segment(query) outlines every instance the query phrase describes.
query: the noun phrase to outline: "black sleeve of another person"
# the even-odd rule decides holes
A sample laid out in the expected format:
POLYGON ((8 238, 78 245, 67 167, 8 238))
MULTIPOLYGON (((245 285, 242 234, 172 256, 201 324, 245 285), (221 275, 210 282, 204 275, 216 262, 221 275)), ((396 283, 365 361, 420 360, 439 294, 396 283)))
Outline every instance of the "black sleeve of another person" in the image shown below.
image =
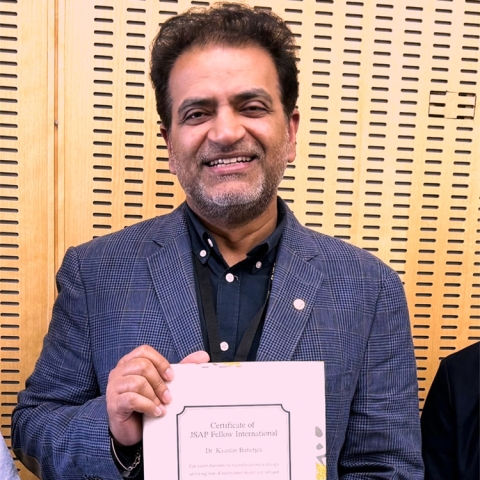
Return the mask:
POLYGON ((421 419, 423 447, 423 454, 425 465, 425 480, 480 480, 479 435, 480 361, 480 341, 442 360, 427 397, 421 419))

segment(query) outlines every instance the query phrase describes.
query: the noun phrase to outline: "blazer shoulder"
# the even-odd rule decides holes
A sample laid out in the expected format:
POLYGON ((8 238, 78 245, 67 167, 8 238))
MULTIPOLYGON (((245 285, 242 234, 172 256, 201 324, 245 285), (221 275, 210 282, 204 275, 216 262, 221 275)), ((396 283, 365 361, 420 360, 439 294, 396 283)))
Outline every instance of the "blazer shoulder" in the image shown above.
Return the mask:
POLYGON ((456 376, 465 376, 472 378, 479 378, 480 370, 480 342, 476 342, 471 345, 460 350, 448 356, 441 361, 448 373, 449 377, 456 376))
POLYGON ((184 206, 182 205, 170 213, 152 218, 135 224, 118 231, 98 237, 75 247, 70 247, 70 250, 74 249, 79 257, 102 255, 107 252, 111 255, 116 256, 125 256, 143 249, 147 255, 149 251, 172 241, 188 232, 187 226, 184 213, 184 206))
POLYGON ((361 248, 342 240, 310 229, 301 225, 290 211, 289 216, 282 240, 281 246, 289 249, 313 264, 317 264, 323 269, 351 274, 371 275, 385 277, 391 275, 397 275, 394 270, 373 254, 361 248))

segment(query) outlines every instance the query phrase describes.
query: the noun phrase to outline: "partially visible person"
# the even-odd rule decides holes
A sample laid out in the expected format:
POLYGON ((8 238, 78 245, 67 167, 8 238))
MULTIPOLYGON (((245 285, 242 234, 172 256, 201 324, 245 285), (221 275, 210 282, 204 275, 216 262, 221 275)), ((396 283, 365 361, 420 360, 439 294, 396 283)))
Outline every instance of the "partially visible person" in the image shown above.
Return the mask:
POLYGON ((12 458, 5 443, 2 435, 0 433, 0 480, 20 480, 15 466, 12 458))
POLYGON ((442 360, 429 392, 427 396, 421 420, 423 443, 423 454, 425 465, 425 480, 480 480, 479 438, 480 358, 480 341, 472 345, 453 354, 442 360))

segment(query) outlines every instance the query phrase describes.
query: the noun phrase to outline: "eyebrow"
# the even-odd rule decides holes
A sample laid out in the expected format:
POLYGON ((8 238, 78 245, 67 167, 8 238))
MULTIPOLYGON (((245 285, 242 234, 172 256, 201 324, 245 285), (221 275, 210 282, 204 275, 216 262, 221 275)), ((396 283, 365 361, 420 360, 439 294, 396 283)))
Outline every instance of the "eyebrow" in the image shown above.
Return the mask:
POLYGON ((256 88, 243 92, 241 92, 234 97, 236 101, 244 101, 256 98, 261 98, 270 104, 273 104, 273 100, 271 96, 267 91, 262 88, 256 88))
MULTIPOLYGON (((237 94, 233 96, 233 100, 235 103, 238 102, 246 101, 257 98, 260 98, 267 102, 269 105, 273 105, 273 100, 271 96, 267 91, 262 88, 255 88, 237 94)), ((178 113, 180 117, 187 109, 193 107, 211 107, 216 105, 217 101, 211 98, 199 97, 192 97, 184 100, 178 108, 178 113)))
POLYGON ((184 100, 180 106, 179 105, 178 112, 179 116, 188 109, 192 107, 209 107, 215 105, 217 102, 212 99, 208 98, 196 97, 191 97, 193 98, 188 98, 184 100))

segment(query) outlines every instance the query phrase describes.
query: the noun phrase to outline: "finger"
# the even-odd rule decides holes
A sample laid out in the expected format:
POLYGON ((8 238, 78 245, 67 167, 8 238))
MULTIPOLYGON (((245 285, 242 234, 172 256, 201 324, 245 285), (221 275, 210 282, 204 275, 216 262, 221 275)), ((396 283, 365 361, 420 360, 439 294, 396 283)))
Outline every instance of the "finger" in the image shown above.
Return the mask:
POLYGON ((166 409, 162 403, 157 405, 146 397, 136 392, 129 391, 119 395, 116 399, 116 409, 115 409, 117 418, 121 418, 128 419, 133 412, 141 413, 153 417, 157 417, 165 415, 166 409))
POLYGON ((110 390, 109 393, 118 396, 130 392, 138 394, 143 396, 157 405, 162 403, 155 392, 154 387, 147 378, 139 375, 128 375, 120 377, 115 381, 110 390))
POLYGON ((132 445, 138 442, 142 437, 142 422, 141 417, 142 413, 151 416, 156 417, 165 415, 166 409, 164 405, 150 401, 147 397, 136 392, 127 391, 121 394, 110 395, 107 388, 107 410, 110 430, 114 438, 122 445, 132 445))
POLYGON ((181 364, 192 363, 199 364, 203 363, 207 363, 210 361, 210 357, 207 352, 203 351, 198 351, 192 353, 186 357, 180 362, 181 364))
POLYGON ((129 391, 140 393, 156 403, 168 403, 172 400, 166 383, 150 360, 146 358, 134 358, 118 366, 115 372, 112 372, 112 381, 116 393, 119 394, 129 391))
POLYGON ((140 358, 145 358, 149 359, 156 369, 162 378, 166 381, 171 381, 173 378, 173 371, 170 366, 170 363, 157 351, 149 345, 141 345, 133 350, 122 358, 118 363, 124 362, 128 362, 133 359, 140 358))

